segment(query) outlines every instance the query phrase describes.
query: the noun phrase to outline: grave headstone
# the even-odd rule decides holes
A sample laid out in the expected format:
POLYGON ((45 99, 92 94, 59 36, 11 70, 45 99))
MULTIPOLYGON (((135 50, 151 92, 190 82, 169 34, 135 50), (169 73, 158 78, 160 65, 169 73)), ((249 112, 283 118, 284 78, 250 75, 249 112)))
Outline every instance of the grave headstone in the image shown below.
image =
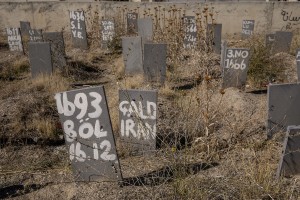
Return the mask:
POLYGON ((208 24, 207 27, 207 33, 208 43, 212 45, 213 50, 216 54, 220 54, 221 52, 221 44, 222 28, 222 24, 208 24))
POLYGON ((31 30, 30 22, 24 21, 20 21, 20 28, 22 37, 28 41, 29 39, 29 30, 31 30))
POLYGON ((34 78, 38 76, 40 74, 51 74, 53 70, 52 67, 51 52, 50 47, 50 43, 46 42, 29 42, 28 45, 29 54, 29 58, 31 69, 32 78, 34 78))
POLYGON ((120 134, 121 140, 130 146, 130 150, 135 154, 147 154, 155 151, 156 147, 156 137, 157 103, 157 91, 151 90, 146 91, 138 90, 119 90, 119 106, 120 134))
POLYGON ((266 48, 270 50, 271 51, 272 51, 275 41, 275 34, 271 33, 273 34, 267 34, 266 37, 266 48))
POLYGON ((122 48, 123 56, 125 67, 125 72, 126 74, 130 74, 143 73, 142 48, 142 43, 140 35, 135 37, 123 37, 122 40, 122 48))
POLYGON ((227 48, 226 51, 224 63, 223 74, 223 83, 222 88, 235 87, 240 88, 244 86, 246 82, 248 67, 250 56, 250 51, 249 49, 237 48, 227 48))
POLYGON ((144 72, 149 82, 150 81, 154 81, 159 82, 163 84, 165 80, 166 76, 166 63, 167 49, 167 45, 165 44, 157 44, 145 43, 144 46, 144 72))
POLYGON ((18 51, 23 52, 23 48, 21 35, 20 30, 19 28, 6 28, 6 32, 8 37, 8 42, 10 51, 18 51))
POLYGON ((29 32, 29 41, 32 42, 43 42, 42 29, 30 29, 29 32))
POLYGON ((86 30, 85 19, 84 11, 70 11, 70 21, 72 36, 72 43, 74 48, 88 49, 87 36, 86 30))
POLYGON ((133 12, 134 13, 127 13, 127 33, 130 34, 136 34, 138 31, 138 25, 137 21, 138 17, 138 14, 133 12))
POLYGON ((224 63, 225 57, 227 46, 227 41, 226 40, 222 40, 221 45, 221 58, 220 65, 223 70, 224 67, 224 63))
POLYGON ((275 40, 274 47, 272 51, 272 53, 286 52, 287 53, 289 52, 292 40, 292 36, 293 36, 292 32, 277 31, 276 33, 275 31, 275 40))
POLYGON ((277 178, 279 178, 281 174, 282 175, 286 177, 290 177, 291 176, 300 174, 300 126, 288 126, 287 129, 287 133, 283 143, 283 149, 277 172, 277 178))
POLYGON ((59 113, 60 121, 64 131, 65 141, 69 152, 69 156, 76 181, 93 181, 104 180, 102 181, 122 180, 122 176, 116 148, 115 141, 112 129, 104 88, 102 85, 97 87, 94 87, 57 93, 55 96, 58 113, 59 113))
POLYGON ((43 35, 43 37, 45 41, 50 43, 51 48, 51 52, 52 56, 53 67, 61 68, 67 65, 66 64, 65 50, 63 34, 62 32, 44 32, 43 35))
POLYGON ((102 20, 101 23, 101 30, 102 40, 101 45, 102 43, 102 48, 108 48, 108 44, 113 40, 115 33, 114 20, 102 20))
POLYGON ((296 50, 296 62, 297 68, 298 82, 300 82, 300 48, 296 50))
POLYGON ((184 37, 183 44, 184 48, 194 48, 196 47, 197 37, 197 33, 196 20, 194 16, 184 16, 183 19, 184 37))
POLYGON ((152 19, 150 18, 142 18, 144 19, 139 19, 137 20, 138 28, 138 35, 141 36, 143 44, 147 42, 151 42, 153 37, 153 26, 152 19))
POLYGON ((254 28, 255 20, 243 20, 242 23, 242 39, 244 39, 248 38, 253 34, 254 28))
POLYGON ((268 86, 268 112, 267 131, 267 135, 270 139, 276 132, 286 130, 288 126, 300 124, 300 104, 299 106, 300 98, 300 84, 273 84, 268 86))

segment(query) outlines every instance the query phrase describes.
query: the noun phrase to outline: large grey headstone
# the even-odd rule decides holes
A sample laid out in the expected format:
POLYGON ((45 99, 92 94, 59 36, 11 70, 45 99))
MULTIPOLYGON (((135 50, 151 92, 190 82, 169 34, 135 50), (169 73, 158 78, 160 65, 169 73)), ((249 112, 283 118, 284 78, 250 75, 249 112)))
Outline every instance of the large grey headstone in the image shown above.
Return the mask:
POLYGON ((281 131, 285 131, 288 126, 295 125, 300 125, 300 84, 276 84, 268 86, 268 112, 267 131, 267 135, 270 139, 276 132, 281 131))
POLYGON ((19 28, 6 28, 6 32, 8 37, 8 42, 10 51, 18 51, 23 52, 23 48, 21 35, 20 30, 19 28))
POLYGON ((133 12, 134 13, 127 13, 127 33, 130 34, 136 34, 138 31, 138 25, 137 21, 138 17, 138 14, 133 12))
POLYGON ((33 78, 37 76, 42 73, 43 74, 51 74, 53 70, 52 67, 51 52, 50 47, 50 43, 46 42, 30 42, 28 43, 29 57, 31 68, 31 73, 33 78))
POLYGON ((300 49, 297 49, 296 52, 296 60, 297 68, 298 82, 300 82, 300 49))
POLYGON ((266 48, 270 50, 271 51, 272 51, 275 41, 275 34, 273 33, 269 34, 267 34, 266 37, 266 48))
POLYGON ((287 129, 287 133, 285 139, 283 143, 283 149, 281 158, 277 172, 277 178, 281 175, 288 177, 293 175, 297 175, 300 174, 300 126, 288 126, 287 129))
POLYGON ((71 27, 72 39, 73 47, 78 48, 84 49, 88 49, 87 37, 85 21, 84 11, 70 11, 70 23, 71 27))
POLYGON ((137 20, 138 26, 138 35, 142 37, 142 42, 144 43, 152 41, 153 37, 153 26, 152 19, 150 18, 142 18, 144 19, 139 19, 137 20))
POLYGON ((184 37, 183 44, 184 48, 195 48, 197 43, 197 33, 196 20, 194 16, 184 16, 183 19, 184 37))
POLYGON ((53 67, 57 68, 55 67, 61 68, 66 66, 66 59, 64 42, 63 33, 61 32, 44 32, 43 35, 43 37, 45 41, 50 43, 51 47, 52 60, 53 62, 53 67))
POLYGON ((121 180, 122 176, 116 148, 115 141, 112 129, 104 88, 102 85, 97 87, 93 87, 59 93, 58 92, 55 96, 57 108, 62 126, 64 131, 65 141, 69 152, 69 156, 73 169, 76 181, 95 181, 102 180, 106 181, 121 180))
POLYGON ((29 39, 29 30, 31 29, 30 22, 22 21, 20 21, 20 28, 22 37, 25 37, 28 42, 29 39))
POLYGON ((112 41, 114 37, 115 33, 115 25, 114 20, 103 20, 99 23, 101 23, 101 31, 102 41, 101 39, 102 48, 106 48, 108 47, 108 43, 112 41))
POLYGON ((32 42, 43 42, 43 40, 42 29, 30 29, 29 32, 29 41, 32 42))
POLYGON ((244 39, 248 38, 253 34, 255 21, 253 20, 243 20, 242 23, 242 39, 244 39))
POLYGON ((119 90, 119 109, 120 131, 120 136, 122 141, 126 143, 131 146, 131 150, 134 154, 145 153, 149 153, 153 152, 156 148, 156 135, 157 129, 156 125, 157 115, 157 91, 151 90, 146 91, 138 90, 119 90))
POLYGON ((164 83, 166 76, 166 63, 167 49, 167 45, 165 44, 155 44, 147 43, 145 44, 144 45, 144 71, 148 81, 154 81, 162 83, 164 83))
POLYGON ((292 32, 277 31, 276 33, 275 31, 275 40, 274 47, 272 51, 272 53, 286 52, 287 53, 289 52, 292 40, 292 36, 293 36, 292 32))
POLYGON ((207 27, 207 36, 209 44, 211 44, 214 52, 217 54, 220 54, 221 52, 221 44, 222 28, 222 24, 208 24, 207 27))
POLYGON ((247 76, 248 67, 250 56, 250 51, 249 49, 237 48, 227 48, 226 51, 224 63, 223 74, 223 83, 222 87, 224 88, 233 87, 237 87, 239 88, 245 85, 247 76))
POLYGON ((123 37, 122 39, 122 43, 123 57, 125 65, 125 72, 126 74, 130 74, 143 73, 143 69, 142 52, 142 43, 140 35, 135 37, 123 37))

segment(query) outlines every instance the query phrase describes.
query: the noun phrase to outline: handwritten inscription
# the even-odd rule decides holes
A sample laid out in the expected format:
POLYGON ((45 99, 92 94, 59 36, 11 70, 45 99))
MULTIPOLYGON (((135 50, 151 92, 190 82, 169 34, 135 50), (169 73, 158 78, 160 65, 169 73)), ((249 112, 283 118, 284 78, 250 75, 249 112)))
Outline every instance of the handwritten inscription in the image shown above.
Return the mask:
POLYGON ((128 33, 132 34, 137 33, 138 29, 137 21, 138 15, 137 13, 127 13, 127 29, 128 33))
POLYGON ((185 33, 184 38, 184 48, 194 48, 196 45, 197 36, 197 32, 196 21, 194 16, 185 16, 183 19, 183 24, 185 33))
POLYGON ((249 56, 249 50, 245 49, 227 49, 225 63, 225 68, 231 68, 236 69, 245 70, 248 63, 245 62, 245 60, 247 60, 249 56))
POLYGON ((287 12, 289 11, 283 10, 281 12, 283 22, 284 21, 292 21, 296 22, 300 21, 300 16, 295 16, 293 15, 293 11, 287 12))
POLYGON ((8 42, 10 51, 23 51, 22 41, 21 36, 20 29, 18 28, 7 28, 6 30, 8 38, 8 42))
POLYGON ((244 38, 247 37, 248 37, 253 34, 254 29, 254 25, 255 21, 253 20, 243 20, 242 25, 242 33, 244 38))
POLYGON ((30 29, 29 32, 29 40, 32 42, 42 42, 43 40, 42 34, 42 30, 40 29, 30 29))
POLYGON ((101 21, 102 31, 102 42, 104 43, 108 43, 106 42, 112 41, 115 33, 114 25, 114 21, 110 20, 103 20, 101 21))
POLYGON ((83 31, 82 22, 84 23, 85 18, 84 15, 83 11, 70 11, 71 27, 71 29, 73 37, 81 39, 84 39, 82 31, 83 31))

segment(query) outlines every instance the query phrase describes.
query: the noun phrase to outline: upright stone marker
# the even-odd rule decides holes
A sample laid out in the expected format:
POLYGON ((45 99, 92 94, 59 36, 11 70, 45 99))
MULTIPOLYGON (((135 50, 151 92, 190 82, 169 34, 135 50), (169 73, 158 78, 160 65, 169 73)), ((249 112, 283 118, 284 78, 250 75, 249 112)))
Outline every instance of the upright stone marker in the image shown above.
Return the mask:
POLYGON ((267 135, 270 139, 276 132, 281 131, 285 131, 288 126, 296 125, 300 125, 300 84, 273 84, 268 86, 268 112, 267 131, 267 135))
POLYGON ((43 40, 42 29, 30 29, 29 32, 29 41, 32 42, 43 42, 43 40))
POLYGON ((32 78, 34 78, 40 74, 51 74, 53 70, 52 68, 51 53, 50 47, 50 43, 46 42, 30 42, 28 43, 29 55, 29 59, 30 61, 32 78))
POLYGON ((58 111, 61 123, 64 130, 65 140, 68 150, 76 181, 94 181, 103 180, 107 181, 118 180, 122 180, 122 176, 120 166, 116 149, 114 136, 112 130, 105 93, 103 86, 94 87, 58 93, 55 96, 58 111))
POLYGON ((277 176, 279 179, 280 175, 282 175, 287 177, 300 174, 300 126, 288 126, 288 128, 286 136, 283 145, 282 157, 281 158, 277 172, 277 176))
POLYGON ((207 27, 207 37, 209 41, 209 44, 211 44, 213 48, 213 50, 216 54, 220 54, 221 52, 221 44, 222 28, 222 24, 208 24, 207 27))
POLYGON ((271 33, 273 34, 267 34, 266 37, 266 48, 270 50, 270 53, 272 51, 275 41, 275 34, 271 33))
POLYGON ((134 153, 149 153, 153 152, 156 148, 156 129, 157 111, 157 91, 151 90, 147 91, 135 90, 119 90, 119 106, 120 132, 121 130, 120 136, 122 140, 129 145, 134 153))
POLYGON ((102 48, 108 48, 108 44, 113 40, 115 33, 115 27, 114 20, 102 20, 101 23, 101 30, 102 40, 101 45, 102 43, 102 48))
POLYGON ((147 42, 151 42, 153 38, 153 26, 152 19, 150 18, 142 18, 144 19, 139 19, 137 20, 138 28, 138 35, 142 37, 142 42, 143 44, 147 42))
POLYGON ((184 48, 195 48, 197 43, 197 33, 196 20, 194 16, 184 16, 183 19, 184 37, 183 44, 184 48))
POLYGON ((44 32, 43 35, 43 37, 45 41, 50 43, 51 47, 51 51, 53 64, 53 67, 61 68, 65 67, 67 63, 66 62, 64 41, 63 34, 62 32, 44 32))
POLYGON ((253 20, 243 20, 242 23, 242 39, 244 39, 248 38, 253 34, 255 21, 253 20))
POLYGON ((248 49, 237 48, 235 49, 227 48, 226 51, 224 63, 223 74, 223 83, 222 87, 224 88, 233 87, 237 87, 239 88, 245 85, 247 76, 248 66, 249 61, 250 57, 250 50, 248 49))
POLYGON ((222 68, 223 69, 225 67, 224 64, 226 52, 227 46, 227 41, 226 40, 222 40, 221 45, 221 58, 220 65, 222 68))
POLYGON ((138 22, 137 24, 138 14, 136 13, 127 13, 127 33, 130 34, 136 34, 138 31, 138 22))
POLYGON ((167 49, 167 45, 165 44, 150 44, 146 43, 144 46, 144 71, 146 76, 149 81, 154 81, 159 82, 163 84, 165 80, 166 76, 166 63, 167 49))
POLYGON ((288 32, 278 31, 275 34, 275 40, 274 47, 272 53, 286 52, 287 53, 289 52, 292 40, 292 36, 293 36, 292 32, 288 32))
POLYGON ((72 41, 73 45, 75 48, 88 49, 87 36, 86 30, 85 21, 84 11, 70 11, 70 20, 72 36, 72 41))
POLYGON ((300 49, 297 49, 296 52, 296 60, 297 68, 298 82, 300 82, 300 49))
POLYGON ((135 37, 123 37, 122 40, 123 57, 125 65, 125 72, 126 74, 130 74, 143 73, 142 48, 142 44, 141 37, 139 36, 135 37))
POLYGON ((20 28, 22 37, 27 41, 29 40, 29 30, 31 30, 30 22, 22 21, 20 21, 20 28))
POLYGON ((10 51, 18 51, 23 52, 23 48, 21 35, 20 30, 19 28, 6 28, 6 30, 8 38, 8 42, 10 51))

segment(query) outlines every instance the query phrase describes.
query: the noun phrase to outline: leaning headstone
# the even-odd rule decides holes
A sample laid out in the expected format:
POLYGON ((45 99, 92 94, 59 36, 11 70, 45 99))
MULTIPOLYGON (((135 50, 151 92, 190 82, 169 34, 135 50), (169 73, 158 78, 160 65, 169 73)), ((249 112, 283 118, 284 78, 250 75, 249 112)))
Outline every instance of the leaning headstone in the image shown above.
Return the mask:
POLYGON ((207 27, 207 34, 208 42, 211 46, 212 45, 213 50, 216 54, 220 54, 221 52, 221 44, 222 28, 222 24, 208 24, 207 27))
POLYGON ((166 76, 166 63, 167 49, 167 45, 165 44, 156 44, 146 43, 144 46, 144 57, 143 55, 144 61, 144 71, 148 81, 154 81, 159 82, 163 84, 165 80, 166 76))
POLYGON ((273 84, 268 86, 268 112, 267 131, 267 135, 269 139, 277 132, 286 130, 288 126, 295 125, 300 125, 300 84, 273 84))
POLYGON ((122 47, 123 57, 125 65, 125 72, 126 74, 130 74, 143 73, 142 48, 142 43, 140 35, 135 37, 123 37, 122 40, 122 47))
POLYGON ((102 85, 97 87, 93 87, 59 93, 58 92, 55 96, 58 113, 59 113, 60 121, 64 131, 65 140, 68 150, 71 163, 76 181, 95 181, 102 180, 104 181, 121 180, 122 176, 113 133, 104 88, 102 85))
POLYGON ((29 41, 32 42, 43 42, 42 29, 30 29, 29 32, 29 41))
POLYGON ((244 39, 248 38, 253 34, 254 28, 255 20, 243 20, 242 23, 242 39, 244 39))
POLYGON ((6 32, 8 37, 8 42, 10 51, 18 51, 23 52, 23 48, 21 35, 20 30, 19 28, 6 28, 6 32))
POLYGON ((150 18, 142 18, 144 19, 139 19, 137 20, 138 28, 138 35, 141 36, 143 44, 147 42, 151 42, 153 37, 153 26, 152 19, 150 18))
POLYGON ((108 44, 113 40, 115 33, 115 27, 114 20, 102 20, 101 23, 101 32, 102 40, 101 44, 102 48, 106 49, 107 47, 108 49, 108 44))
POLYGON ((300 49, 297 49, 296 52, 296 60, 297 68, 298 82, 300 82, 300 49))
POLYGON ((155 151, 156 147, 156 135, 157 129, 156 125, 157 113, 157 91, 151 90, 146 91, 138 90, 119 90, 119 104, 120 136, 121 140, 129 146, 132 153, 135 154, 147 154, 155 151))
POLYGON ((57 68, 61 68, 66 66, 66 59, 64 42, 63 33, 61 32, 44 32, 43 35, 43 37, 45 41, 50 43, 51 47, 51 51, 52 57, 53 67, 57 68))
POLYGON ((275 40, 274 47, 272 53, 286 52, 287 53, 289 52, 292 40, 292 36, 293 36, 292 32, 277 31, 276 33, 275 31, 275 40))
POLYGON ((73 47, 78 48, 84 49, 88 49, 87 37, 85 21, 84 11, 70 11, 70 21, 72 36, 72 41, 73 47))
POLYGON ((28 41, 29 39, 29 30, 31 30, 30 22, 22 21, 20 21, 20 28, 22 37, 28 41))
POLYGON ((197 37, 197 33, 196 20, 194 16, 184 16, 183 19, 184 36, 183 45, 184 48, 194 48, 196 47, 197 37))
POLYGON ((138 14, 136 13, 127 13, 127 33, 130 34, 136 34, 138 31, 138 22, 137 24, 138 14))
POLYGON ((50 43, 46 42, 29 42, 28 45, 29 54, 29 58, 31 69, 32 78, 34 78, 38 76, 40 74, 51 74, 53 70, 52 67, 51 52, 50 47, 50 43))
POLYGON ((300 126, 288 126, 287 129, 287 133, 283 143, 283 149, 282 154, 277 172, 277 178, 278 178, 282 175, 286 177, 289 177, 295 175, 299 175, 300 173, 300 126))
POLYGON ((231 48, 227 48, 226 51, 224 63, 223 74, 223 83, 222 88, 235 87, 240 88, 244 86, 246 82, 248 67, 250 56, 250 51, 249 49, 237 48, 233 49, 231 48))
POLYGON ((267 34, 266 37, 266 48, 270 51, 272 51, 275 41, 275 34, 271 33, 273 34, 267 34))

